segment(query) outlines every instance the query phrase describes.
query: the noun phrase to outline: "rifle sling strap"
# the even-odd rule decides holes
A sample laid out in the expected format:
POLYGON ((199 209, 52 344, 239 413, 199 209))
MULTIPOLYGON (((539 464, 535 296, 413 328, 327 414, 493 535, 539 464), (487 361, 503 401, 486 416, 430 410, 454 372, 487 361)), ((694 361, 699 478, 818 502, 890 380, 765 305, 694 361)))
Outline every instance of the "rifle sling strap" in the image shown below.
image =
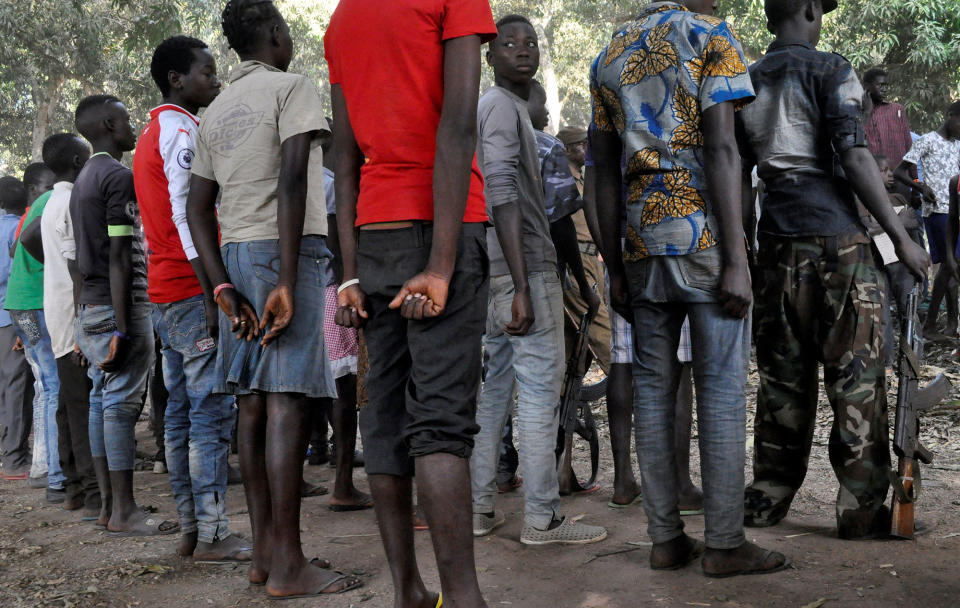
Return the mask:
POLYGON ((897 499, 903 504, 914 503, 919 498, 921 486, 921 481, 920 468, 915 466, 913 482, 909 496, 903 484, 903 479, 901 479, 896 471, 892 469, 888 469, 888 475, 892 489, 897 499))

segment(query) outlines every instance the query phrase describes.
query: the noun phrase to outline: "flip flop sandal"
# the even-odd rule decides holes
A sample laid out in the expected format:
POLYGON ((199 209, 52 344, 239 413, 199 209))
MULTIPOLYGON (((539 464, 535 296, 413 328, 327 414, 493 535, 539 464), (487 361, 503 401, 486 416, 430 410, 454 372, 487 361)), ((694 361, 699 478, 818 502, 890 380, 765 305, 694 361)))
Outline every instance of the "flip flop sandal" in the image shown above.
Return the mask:
MULTIPOLYGON (((770 569, 761 569, 758 567, 749 567, 741 570, 725 573, 710 573, 704 570, 704 575, 711 578, 726 578, 743 575, 755 575, 775 573, 782 571, 792 566, 792 562, 790 558, 786 557, 784 563, 777 567, 770 569)), ((756 565, 762 564, 772 555, 777 554, 777 552, 770 550, 766 550, 762 556, 753 563, 756 565)))
POLYGON ((305 498, 316 497, 326 495, 329 493, 329 489, 325 486, 318 484, 316 485, 308 484, 301 488, 301 498, 305 498))
MULTIPOLYGON (((309 563, 319 568, 328 570, 333 566, 329 560, 317 557, 313 557, 309 563)), ((249 585, 255 587, 262 587, 266 585, 265 581, 261 582, 257 582, 249 581, 249 585)))
POLYGON ((687 554, 676 563, 668 566, 658 567, 651 566, 651 570, 664 571, 673 571, 681 569, 685 567, 703 555, 706 549, 705 543, 695 540, 691 546, 687 554))
POLYGON ((441 608, 443 604, 442 593, 438 595, 438 600, 435 608, 441 608))
POLYGON ((592 494, 600 490, 601 486, 598 483, 578 491, 574 492, 573 491, 573 495, 578 496, 583 496, 587 495, 592 494))
POLYGON ((687 509, 679 508, 679 515, 682 517, 703 515, 705 512, 704 508, 694 509, 687 509))
POLYGON ((607 504, 608 507, 614 509, 625 509, 631 506, 642 503, 643 496, 642 493, 638 493, 634 499, 630 502, 625 504, 616 503, 611 499, 607 504))
POLYGON ((268 598, 275 601, 309 598, 321 596, 340 594, 363 586, 363 581, 357 577, 349 576, 343 573, 335 571, 337 576, 329 582, 313 592, 302 594, 283 596, 277 596, 269 595, 268 598), (343 588, 337 591, 327 592, 325 590, 342 581, 347 581, 347 585, 343 588))
POLYGON ((350 505, 332 504, 328 505, 328 509, 333 512, 348 512, 366 510, 373 508, 373 504, 372 497, 365 495, 359 499, 357 503, 350 505))
POLYGON ((29 476, 29 472, 25 472, 21 474, 10 475, 4 474, 3 479, 7 481, 20 481, 27 480, 29 476))
POLYGON ((142 537, 174 534, 180 530, 179 523, 167 520, 161 520, 151 517, 149 517, 136 523, 131 530, 123 531, 108 531, 108 534, 113 537, 142 537))

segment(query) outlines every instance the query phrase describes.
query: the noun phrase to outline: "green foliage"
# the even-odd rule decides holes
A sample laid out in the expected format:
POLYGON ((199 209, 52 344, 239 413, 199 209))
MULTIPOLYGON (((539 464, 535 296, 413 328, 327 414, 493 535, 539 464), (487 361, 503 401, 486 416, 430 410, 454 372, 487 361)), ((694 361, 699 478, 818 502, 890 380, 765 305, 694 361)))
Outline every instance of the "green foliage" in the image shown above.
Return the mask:
MULTIPOLYGON (((860 73, 873 66, 884 66, 888 71, 892 97, 906 106, 913 130, 921 133, 936 128, 942 120, 945 108, 958 97, 960 77, 960 0, 843 0, 836 11, 825 17, 820 49, 839 53, 847 58, 860 73)), ((760 57, 773 37, 766 29, 766 20, 763 13, 763 0, 721 0, 719 14, 726 16, 735 27, 749 55, 755 59, 760 57)))
MULTIPOLYGON (((136 123, 145 124, 149 109, 160 101, 148 72, 152 49, 166 36, 183 33, 208 41, 223 77, 238 62, 220 32, 219 15, 226 0, 20 0, 0 2, 0 173, 17 172, 38 155, 44 137, 54 132, 73 129, 72 111, 81 96, 96 92, 112 92, 125 101, 136 123)), ((957 97, 960 78, 960 0, 843 0, 836 12, 826 17, 821 48, 844 54, 860 71, 880 63, 888 68, 893 96, 907 106, 914 131, 924 131, 936 127, 947 104, 957 97)), ((585 124, 589 119, 588 73, 591 64, 618 25, 632 18, 644 2, 617 0, 490 0, 495 18, 515 12, 529 17, 540 33, 543 59, 540 77, 546 88, 554 125, 585 124)), ((291 27, 297 51, 291 70, 311 76, 328 100, 327 66, 323 58, 322 36, 338 0, 276 0, 291 27)), ((733 24, 752 60, 760 57, 773 37, 766 31, 762 0, 720 0, 719 13, 733 24)), ((484 87, 492 83, 492 75, 485 69, 484 87)))

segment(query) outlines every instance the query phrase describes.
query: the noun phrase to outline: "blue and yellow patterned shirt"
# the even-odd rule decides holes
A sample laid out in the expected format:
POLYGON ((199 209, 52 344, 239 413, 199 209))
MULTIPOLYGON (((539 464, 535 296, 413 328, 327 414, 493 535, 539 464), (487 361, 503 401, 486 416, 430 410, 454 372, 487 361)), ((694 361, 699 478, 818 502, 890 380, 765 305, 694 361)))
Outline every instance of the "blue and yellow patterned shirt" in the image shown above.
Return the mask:
POLYGON ((712 213, 703 162, 702 111, 721 102, 735 102, 738 109, 753 100, 754 93, 742 48, 734 32, 722 19, 696 14, 673 2, 656 2, 646 7, 636 20, 617 32, 609 45, 594 62, 591 71, 591 92, 593 103, 593 130, 619 133, 626 157, 627 219, 625 262, 637 261, 652 256, 681 256, 704 250, 716 244, 717 225, 712 213))

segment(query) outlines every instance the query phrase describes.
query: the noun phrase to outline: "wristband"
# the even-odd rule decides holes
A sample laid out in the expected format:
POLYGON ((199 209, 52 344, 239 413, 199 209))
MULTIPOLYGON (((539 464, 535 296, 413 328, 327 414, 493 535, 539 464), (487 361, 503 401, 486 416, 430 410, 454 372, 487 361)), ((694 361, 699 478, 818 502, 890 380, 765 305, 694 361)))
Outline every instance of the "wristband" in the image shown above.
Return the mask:
POLYGON ((216 300, 224 289, 230 288, 231 289, 235 289, 235 286, 231 283, 227 282, 218 285, 214 288, 213 292, 214 300, 216 300))
POLYGON ((354 285, 359 285, 360 281, 357 277, 346 281, 338 287, 337 291, 338 295, 348 288, 354 285))
POLYGON ((127 341, 131 340, 129 336, 119 331, 114 331, 114 336, 115 336, 123 340, 127 341))

